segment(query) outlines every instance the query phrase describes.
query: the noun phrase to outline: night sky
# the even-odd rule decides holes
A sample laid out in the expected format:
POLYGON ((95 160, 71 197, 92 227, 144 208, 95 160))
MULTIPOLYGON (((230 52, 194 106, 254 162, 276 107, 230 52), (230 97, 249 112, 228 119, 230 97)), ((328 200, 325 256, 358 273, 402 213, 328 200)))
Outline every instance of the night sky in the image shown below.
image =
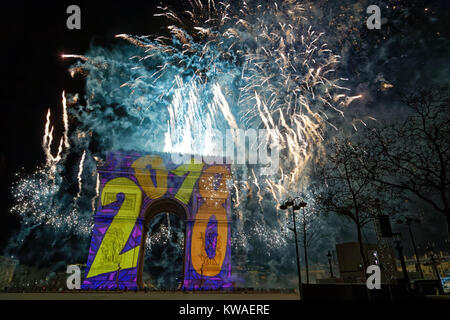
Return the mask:
MULTIPOLYGON (((64 53, 84 53, 92 43, 110 42, 114 35, 121 32, 141 34, 149 32, 158 32, 161 28, 152 17, 155 12, 155 2, 132 1, 128 7, 118 3, 95 1, 50 1, 32 2, 18 1, 14 4, 7 4, 2 12, 2 38, 9 49, 3 50, 3 71, 10 76, 6 86, 2 87, 5 114, 2 118, 2 127, 5 139, 1 141, 4 145, 1 157, 2 195, 2 215, 0 248, 19 225, 19 219, 7 213, 11 204, 10 187, 15 173, 22 168, 31 172, 37 164, 42 163, 45 158, 41 147, 47 109, 52 108, 56 120, 61 117, 61 92, 64 90, 76 92, 83 90, 84 84, 82 79, 72 79, 66 69, 74 62, 61 59, 60 55, 64 53), (66 8, 72 4, 78 4, 82 9, 82 30, 67 30, 66 25, 66 8)), ((55 120, 55 126, 61 131, 60 123, 55 120)))
MULTIPOLYGON (((10 188, 16 173, 22 170, 30 172, 45 159, 41 146, 47 109, 51 108, 56 131, 61 133, 61 91, 83 93, 84 83, 82 78, 71 78, 67 70, 73 61, 60 59, 62 53, 84 54, 92 45, 108 46, 118 41, 113 36, 120 33, 140 35, 164 33, 162 20, 153 16, 160 1, 123 1, 119 2, 75 1, 18 1, 3 3, 1 11, 2 67, 2 144, 0 161, 2 197, 0 232, 0 251, 11 235, 19 229, 20 219, 8 213, 12 203, 10 188), (66 26, 66 8, 72 4, 80 5, 82 13, 82 30, 68 30, 66 26)), ((317 1, 323 13, 314 28, 326 32, 331 40, 330 46, 342 56, 341 75, 350 79, 349 84, 354 92, 364 94, 364 98, 352 107, 350 111, 361 116, 368 115, 388 119, 404 116, 404 109, 399 101, 402 92, 424 85, 448 86, 450 78, 449 57, 450 1, 375 1, 362 1, 359 7, 356 1, 317 1), (359 16, 369 4, 377 4, 381 7, 383 23, 381 30, 367 30, 365 24, 366 14, 359 16), (382 81, 393 85, 392 89, 381 90, 382 81)), ((424 230, 434 230, 431 226, 424 230)))

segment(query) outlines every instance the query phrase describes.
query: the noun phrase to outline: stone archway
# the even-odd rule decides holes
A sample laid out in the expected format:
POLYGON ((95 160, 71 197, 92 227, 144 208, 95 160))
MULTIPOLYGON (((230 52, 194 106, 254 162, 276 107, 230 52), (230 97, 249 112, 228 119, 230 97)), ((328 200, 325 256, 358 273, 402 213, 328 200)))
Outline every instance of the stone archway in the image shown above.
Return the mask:
MULTIPOLYGON (((172 198, 160 198, 162 199, 157 199, 150 203, 144 212, 143 230, 141 239, 141 243, 139 252, 137 276, 137 283, 139 288, 143 290, 143 273, 145 257, 146 243, 147 236, 149 229, 148 227, 151 220, 156 216, 161 213, 170 213, 175 214, 178 218, 184 222, 184 243, 183 248, 186 252, 186 221, 188 218, 188 212, 184 205, 177 200, 172 198)), ((184 277, 185 253, 183 257, 183 279, 184 277)))
POLYGON ((200 162, 193 157, 187 163, 177 164, 172 161, 172 154, 143 155, 133 152, 111 152, 107 157, 105 162, 98 166, 97 207, 93 217, 94 224, 82 289, 98 289, 105 290, 142 288, 142 274, 144 259, 146 227, 153 216, 162 212, 170 212, 176 214, 184 221, 185 233, 183 273, 183 290, 214 290, 232 287, 231 268, 231 197, 227 183, 231 176, 230 164, 200 162))

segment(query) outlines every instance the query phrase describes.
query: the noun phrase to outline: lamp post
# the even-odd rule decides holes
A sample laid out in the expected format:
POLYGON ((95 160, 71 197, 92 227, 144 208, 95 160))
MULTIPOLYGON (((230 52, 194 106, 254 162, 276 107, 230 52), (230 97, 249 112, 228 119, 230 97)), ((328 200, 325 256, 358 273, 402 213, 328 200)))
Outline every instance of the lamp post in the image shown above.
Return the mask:
POLYGON ((296 226, 295 211, 300 209, 301 208, 306 206, 306 203, 302 201, 299 203, 294 203, 295 201, 290 198, 288 198, 281 206, 280 204, 280 209, 285 210, 286 210, 290 207, 292 207, 293 217, 293 228, 288 228, 294 232, 295 239, 296 255, 298 278, 299 297, 301 300, 303 296, 302 291, 302 284, 300 266, 299 257, 298 242, 296 226))
POLYGON ((395 244, 396 245, 395 248, 398 252, 399 257, 403 273, 404 279, 407 281, 408 287, 409 290, 409 278, 403 254, 403 248, 401 244, 401 234, 399 233, 393 233, 395 244))
POLYGON ((436 264, 436 260, 434 252, 434 249, 429 243, 426 248, 427 253, 430 257, 431 263, 432 263, 435 274, 439 282, 439 287, 440 293, 443 293, 442 281, 441 280, 439 271, 436 264))
POLYGON ((330 250, 329 250, 327 254, 329 265, 330 270, 331 278, 334 278, 332 267, 332 254, 330 250))
POLYGON ((416 259, 417 267, 418 265, 418 270, 422 279, 424 278, 423 272, 421 266, 417 249, 413 235, 411 225, 413 224, 417 224, 421 222, 420 220, 412 217, 407 217, 403 220, 401 219, 397 220, 397 224, 405 224, 408 228, 409 233, 413 247, 416 259))
POLYGON ((307 244, 307 236, 306 223, 305 210, 306 203, 304 203, 305 206, 302 207, 303 213, 302 217, 303 231, 303 244, 305 260, 306 274, 307 281, 306 279, 307 284, 309 284, 309 267, 308 263, 307 244))

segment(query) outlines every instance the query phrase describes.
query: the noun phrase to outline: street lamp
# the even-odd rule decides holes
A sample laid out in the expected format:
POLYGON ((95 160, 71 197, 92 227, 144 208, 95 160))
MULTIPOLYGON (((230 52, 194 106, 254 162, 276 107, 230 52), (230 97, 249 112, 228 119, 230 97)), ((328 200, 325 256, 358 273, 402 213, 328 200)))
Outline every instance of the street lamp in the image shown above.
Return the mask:
POLYGON ((396 245, 395 248, 398 252, 399 257, 401 264, 402 269, 404 278, 406 280, 409 290, 409 278, 403 254, 403 248, 401 244, 401 234, 399 233, 393 233, 395 244, 396 245))
POLYGON ((415 255, 418 268, 418 270, 422 279, 424 278, 423 272, 421 266, 417 249, 413 235, 411 225, 413 224, 417 224, 421 222, 420 220, 412 217, 407 217, 403 220, 399 219, 395 222, 398 224, 405 224, 408 228, 409 233, 412 243, 415 255))
POLYGON ((306 202, 302 201, 295 203, 296 202, 294 201, 298 199, 293 199, 289 197, 289 198, 280 205, 280 209, 285 210, 286 210, 290 207, 292 207, 293 217, 293 228, 288 228, 294 232, 295 240, 297 269, 298 273, 299 298, 302 299, 303 295, 302 294, 302 286, 301 275, 299 257, 298 244, 297 231, 296 226, 295 211, 300 209, 301 208, 306 206, 306 202))
POLYGON ((439 271, 437 267, 436 260, 434 252, 434 249, 429 243, 426 248, 427 254, 428 255, 430 256, 431 263, 432 263, 435 274, 439 282, 439 287, 440 293, 443 293, 442 281, 441 280, 439 271))
POLYGON ((330 250, 329 250, 327 255, 328 259, 329 265, 330 270, 331 278, 334 278, 332 267, 332 254, 330 250))

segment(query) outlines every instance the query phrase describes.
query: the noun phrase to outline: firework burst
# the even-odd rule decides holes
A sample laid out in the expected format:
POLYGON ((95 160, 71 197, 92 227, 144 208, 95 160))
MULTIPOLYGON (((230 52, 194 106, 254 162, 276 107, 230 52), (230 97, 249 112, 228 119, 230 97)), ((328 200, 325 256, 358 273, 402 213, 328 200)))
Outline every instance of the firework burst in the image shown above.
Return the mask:
MULTIPOLYGON (((189 2, 189 8, 181 12, 162 6, 156 16, 168 20, 167 36, 138 36, 120 34, 115 37, 129 42, 110 50, 93 46, 85 55, 63 55, 78 60, 69 70, 72 76, 82 75, 86 80, 85 104, 67 109, 66 97, 63 93, 64 118, 64 131, 56 157, 51 154, 53 135, 49 110, 43 141, 47 162, 45 168, 37 171, 34 179, 22 179, 15 189, 16 199, 21 203, 12 210, 26 216, 32 212, 33 223, 46 223, 61 227, 69 222, 88 235, 91 227, 89 220, 81 217, 91 216, 88 209, 83 215, 79 209, 69 211, 50 203, 63 182, 57 167, 64 165, 63 149, 84 150, 79 163, 78 178, 78 191, 73 202, 75 206, 85 195, 81 192, 83 168, 93 172, 91 184, 97 193, 89 200, 89 208, 93 208, 99 192, 99 180, 95 170, 94 157, 102 158, 108 150, 129 150, 147 152, 174 152, 214 156, 218 149, 214 141, 214 132, 229 129, 269 129, 268 141, 279 141, 280 163, 278 172, 271 176, 258 175, 252 168, 234 166, 230 188, 233 192, 233 210, 237 224, 233 238, 233 245, 247 249, 253 240, 272 250, 283 249, 286 244, 286 236, 278 231, 287 221, 275 207, 289 194, 299 194, 308 182, 308 165, 313 161, 319 161, 325 152, 322 146, 327 130, 338 130, 333 120, 344 115, 346 107, 361 96, 350 96, 350 90, 344 86, 345 80, 336 75, 340 56, 333 53, 326 43, 326 35, 315 31, 304 14, 308 9, 297 1, 285 1, 281 4, 270 1, 264 3, 227 1, 220 2, 195 0, 189 2), (78 123, 76 133, 69 144, 68 111, 78 123), (51 177, 52 182, 48 188, 40 187, 44 176, 51 177), (93 151, 88 147, 94 138, 98 150, 93 151), (251 221, 250 227, 243 227, 246 221, 251 221)), ((160 238, 156 235, 147 241, 155 241, 160 238)))

